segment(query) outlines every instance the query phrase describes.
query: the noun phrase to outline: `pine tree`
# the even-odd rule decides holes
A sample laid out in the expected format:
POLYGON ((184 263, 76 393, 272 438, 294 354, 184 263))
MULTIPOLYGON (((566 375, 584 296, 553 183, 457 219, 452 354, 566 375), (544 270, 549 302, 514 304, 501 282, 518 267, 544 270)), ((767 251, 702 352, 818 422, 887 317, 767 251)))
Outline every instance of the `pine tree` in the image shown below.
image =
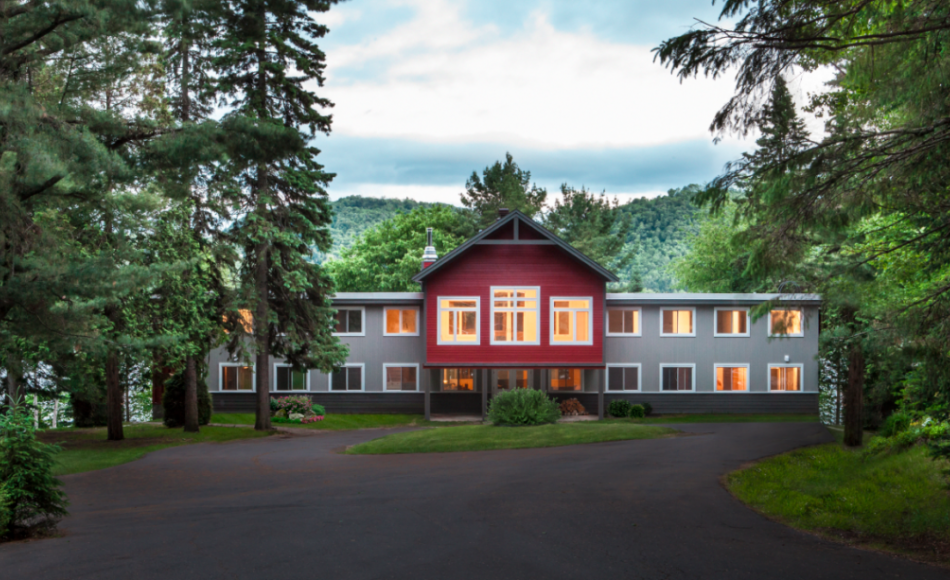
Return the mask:
POLYGON ((498 209, 518 210, 533 218, 541 212, 547 196, 547 191, 531 183, 531 172, 522 170, 513 160, 511 153, 506 153, 504 164, 497 162, 493 165, 484 169, 481 177, 474 171, 466 183, 466 190, 461 197, 462 204, 475 213, 479 228, 486 227, 496 220, 498 209))

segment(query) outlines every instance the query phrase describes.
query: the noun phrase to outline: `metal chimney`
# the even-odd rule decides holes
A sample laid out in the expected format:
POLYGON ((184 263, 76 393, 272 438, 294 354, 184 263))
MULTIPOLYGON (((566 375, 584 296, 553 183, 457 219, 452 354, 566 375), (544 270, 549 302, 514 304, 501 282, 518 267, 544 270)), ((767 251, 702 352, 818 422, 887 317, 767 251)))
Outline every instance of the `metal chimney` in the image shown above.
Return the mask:
POLYGON ((427 230, 427 243, 422 258, 422 269, 426 268, 437 261, 438 257, 435 249, 433 245, 433 228, 429 227, 427 230))

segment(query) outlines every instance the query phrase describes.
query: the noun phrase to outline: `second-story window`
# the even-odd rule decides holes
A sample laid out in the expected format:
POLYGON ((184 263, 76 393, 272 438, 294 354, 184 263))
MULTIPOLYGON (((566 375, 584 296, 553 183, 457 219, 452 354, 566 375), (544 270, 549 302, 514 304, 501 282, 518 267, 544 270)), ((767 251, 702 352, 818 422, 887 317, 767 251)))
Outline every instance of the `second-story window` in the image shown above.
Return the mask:
POLYGON ((479 333, 478 328, 479 316, 478 311, 479 297, 439 297, 438 302, 439 317, 438 322, 439 329, 438 344, 456 344, 479 345, 479 333))
POLYGON ((492 287, 492 325, 491 344, 532 345, 539 345, 539 297, 540 291, 538 287, 518 288, 506 288, 492 287))
POLYGON ((385 325, 384 336, 419 336, 418 323, 418 317, 419 311, 415 308, 385 308, 385 325))
POLYGON ((770 336, 803 337, 802 324, 802 314, 801 310, 795 309, 778 309, 770 311, 769 320, 770 336))
POLYGON ((337 310, 336 321, 335 334, 339 336, 364 336, 364 315, 365 309, 361 307, 356 308, 341 308, 337 310))
POLYGON ((551 302, 552 309, 551 338, 551 344, 592 344, 592 298, 564 298, 552 297, 551 302))
POLYGON ((687 309, 683 308, 661 308, 661 336, 684 336, 691 337, 695 336, 695 330, 694 326, 695 312, 692 308, 687 309))

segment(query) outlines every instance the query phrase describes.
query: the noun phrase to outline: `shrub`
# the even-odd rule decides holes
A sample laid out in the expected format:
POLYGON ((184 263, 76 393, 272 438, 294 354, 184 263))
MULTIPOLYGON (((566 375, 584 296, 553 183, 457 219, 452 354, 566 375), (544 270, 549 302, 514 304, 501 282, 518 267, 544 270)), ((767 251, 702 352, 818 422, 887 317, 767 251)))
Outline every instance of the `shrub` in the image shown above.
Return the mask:
POLYGON ((561 415, 559 404, 541 391, 532 389, 513 389, 498 394, 492 399, 488 412, 488 419, 496 425, 538 425, 556 422, 561 415))
POLYGON ((628 416, 631 405, 627 400, 615 400, 610 402, 608 409, 609 414, 615 417, 626 417, 628 416))
MULTIPOLYGON (((166 426, 172 428, 184 426, 185 410, 185 391, 184 370, 168 378, 165 383, 164 393, 162 398, 163 412, 163 421, 166 426)), ((197 377, 197 392, 199 425, 208 425, 212 414, 212 400, 208 390, 204 365, 196 365, 197 377)))
POLYGON ((652 405, 648 402, 644 402, 640 404, 644 408, 645 416, 649 416, 652 415, 653 410, 652 405))
POLYGON ((642 418, 646 416, 645 410, 643 406, 639 404, 635 404, 630 406, 629 413, 629 417, 634 418, 642 418))
POLYGON ((909 415, 901 412, 895 412, 886 418, 879 431, 879 435, 883 437, 890 437, 908 430, 911 425, 911 419, 909 415))
POLYGON ((571 398, 563 401, 559 405, 562 415, 579 415, 586 414, 586 410, 577 398, 571 398))
POLYGON ((276 400, 276 406, 278 411, 285 411, 288 416, 296 414, 304 415, 308 413, 312 412, 313 403, 309 397, 305 395, 294 395, 281 397, 271 400, 276 400))
POLYGON ((5 489, 5 484, 0 484, 0 539, 6 536, 12 515, 9 508, 9 503, 5 489))
POLYGON ((311 408, 312 412, 314 415, 322 417, 326 415, 326 411, 323 405, 317 404, 313 404, 311 408))
POLYGON ((8 533, 19 528, 40 527, 53 527, 62 516, 67 514, 68 501, 60 488, 61 482, 52 475, 53 454, 59 450, 58 446, 46 445, 36 440, 31 417, 19 406, 11 406, 0 417, 0 482, 5 505, 8 533))
POLYGON ((300 423, 306 424, 321 421, 324 419, 325 415, 313 415, 315 416, 306 417, 300 421, 302 422, 300 423))
POLYGON ((279 407, 276 399, 272 397, 270 398, 269 399, 269 403, 270 411, 272 415, 278 411, 279 407))

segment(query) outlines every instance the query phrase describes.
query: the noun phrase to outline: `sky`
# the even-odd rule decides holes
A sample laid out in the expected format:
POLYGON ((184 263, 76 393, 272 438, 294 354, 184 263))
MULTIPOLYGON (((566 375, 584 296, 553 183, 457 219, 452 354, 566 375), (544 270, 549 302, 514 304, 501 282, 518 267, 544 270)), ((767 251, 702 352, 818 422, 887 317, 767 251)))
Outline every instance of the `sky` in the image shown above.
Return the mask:
MULTIPOLYGON (((651 50, 663 40, 688 31, 697 19, 716 22, 721 2, 715 6, 706 0, 349 0, 318 17, 331 28, 321 45, 327 56, 326 82, 317 93, 334 101, 332 134, 315 141, 326 169, 337 174, 329 189, 332 200, 349 195, 404 198, 458 204, 467 177, 511 153, 521 168, 532 172, 532 180, 554 193, 564 183, 624 198, 661 195, 671 188, 709 181, 754 142, 730 137, 716 145, 707 129, 716 111, 729 99, 735 86, 731 78, 680 80, 654 60, 651 50)), ((793 94, 804 95, 806 83, 791 84, 793 94)))

